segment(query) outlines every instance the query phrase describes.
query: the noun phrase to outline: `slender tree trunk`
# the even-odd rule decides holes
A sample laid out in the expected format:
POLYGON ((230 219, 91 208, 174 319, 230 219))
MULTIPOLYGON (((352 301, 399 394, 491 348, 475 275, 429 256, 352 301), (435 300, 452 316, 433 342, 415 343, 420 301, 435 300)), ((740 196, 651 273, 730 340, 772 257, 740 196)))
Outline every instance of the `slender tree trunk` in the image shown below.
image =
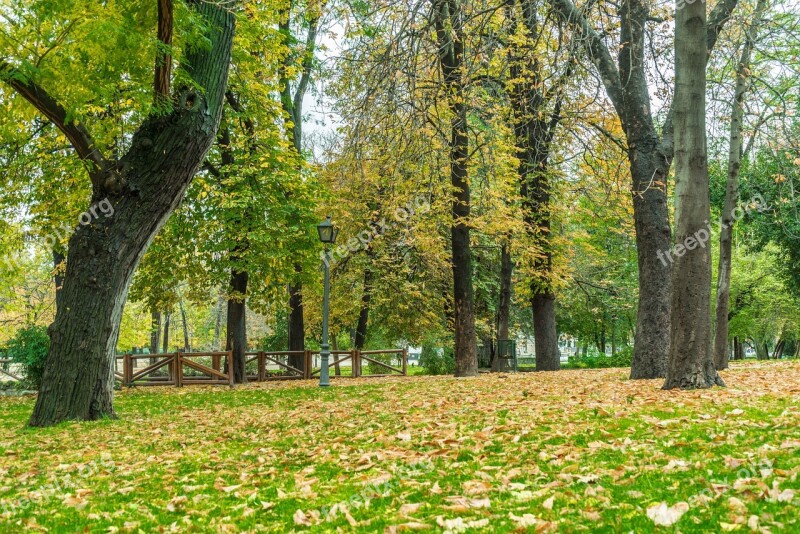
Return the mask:
POLYGON ((91 210, 106 198, 114 208, 114 214, 79 227, 70 239, 61 308, 49 330, 51 342, 46 362, 43 381, 30 422, 31 426, 49 426, 67 420, 93 420, 115 416, 113 406, 114 360, 123 308, 134 271, 151 241, 180 201, 213 141, 220 117, 230 58, 235 15, 214 3, 192 2, 189 7, 205 20, 210 45, 190 50, 185 59, 188 74, 195 85, 179 89, 172 114, 147 119, 132 137, 130 151, 117 163, 93 172, 94 191, 91 210))
POLYGON ((214 336, 213 345, 215 350, 219 350, 221 347, 220 341, 221 339, 222 321, 223 315, 223 307, 225 304, 225 299, 220 295, 217 301, 215 317, 214 336))
POLYGON ((372 271, 368 266, 364 273, 364 285, 362 294, 361 305, 355 335, 354 344, 354 348, 361 351, 365 345, 366 339, 372 289, 372 271))
MULTIPOLYGON (((156 311, 151 311, 151 328, 149 352, 154 355, 158 353, 160 348, 161 326, 161 313, 156 311)), ((158 358, 152 357, 150 359, 150 364, 155 364, 158 358)))
POLYGON ((676 199, 675 222, 676 247, 673 253, 674 259, 671 316, 671 334, 670 355, 664 389, 680 388, 687 389, 705 388, 724 384, 715 369, 712 352, 710 299, 711 295, 711 259, 708 245, 710 212, 706 138, 706 6, 700 1, 677 8, 675 23, 675 47, 676 81, 674 110, 676 199))
MULTIPOLYGON (((286 130, 287 136, 295 150, 299 161, 302 161, 303 111, 303 100, 310 82, 321 14, 315 9, 323 7, 324 3, 317 6, 307 8, 306 19, 306 34, 301 61, 301 68, 294 93, 292 93, 291 78, 297 74, 297 58, 292 54, 288 54, 280 72, 281 84, 281 104, 287 119, 286 130)), ((296 281, 289 285, 289 294, 288 347, 290 351, 305 351, 305 332, 302 282, 296 281)), ((296 46, 300 40, 292 36, 292 12, 290 4, 290 9, 283 11, 278 25, 287 46, 296 46)), ((289 365, 304 371, 305 360, 302 355, 293 355, 288 358, 289 365)), ((302 273, 302 265, 298 263, 294 268, 298 275, 302 273)), ((287 194, 287 202, 291 199, 287 194)), ((299 167, 298 172, 303 170, 299 167)))
POLYGON ((182 324, 184 339, 184 352, 191 352, 191 345, 189 332, 186 314, 184 304, 181 299, 179 302, 179 309, 181 314, 182 324))
POLYGON ((170 323, 171 319, 171 313, 166 311, 164 322, 163 348, 162 353, 168 353, 169 351, 170 323))
POLYGON ((464 88, 463 57, 464 50, 463 15, 461 0, 434 0, 433 5, 437 39, 439 46, 439 61, 447 93, 448 105, 451 113, 450 172, 451 184, 453 189, 451 239, 453 278, 455 357, 455 377, 474 376, 478 373, 473 291, 469 220, 470 216, 470 190, 467 171, 468 149, 469 142, 467 134, 467 111, 464 88))
POLYGON ((226 349, 233 352, 234 379, 235 383, 247 383, 245 366, 247 346, 246 309, 246 300, 248 280, 248 273, 232 270, 230 284, 231 294, 228 300, 227 319, 227 338, 226 349))
POLYGON ((521 1, 519 10, 512 9, 527 38, 521 52, 511 50, 510 70, 511 79, 509 91, 514 115, 515 142, 520 161, 519 167, 520 191, 523 201, 524 219, 529 237, 540 249, 542 256, 534 260, 534 270, 536 277, 531 283, 532 298, 531 303, 533 317, 535 341, 536 369, 540 371, 560 369, 560 363, 557 342, 554 296, 552 286, 551 206, 549 172, 549 159, 552 141, 560 121, 561 107, 566 83, 572 74, 572 63, 567 66, 563 75, 553 85, 557 87, 549 98, 545 90, 545 76, 534 48, 541 37, 537 11, 539 7, 535 2, 521 1))
POLYGON ((726 191, 721 222, 716 303, 716 316, 714 348, 714 362, 718 370, 728 368, 728 325, 732 248, 733 215, 738 199, 739 176, 742 153, 742 126, 744 111, 744 98, 749 88, 750 61, 752 50, 763 12, 766 6, 766 0, 759 0, 755 10, 754 19, 746 35, 740 59, 735 72, 735 88, 731 114, 726 191))
MULTIPOLYGON (((290 286, 289 291, 289 303, 290 309, 288 321, 288 351, 305 351, 304 337, 305 333, 302 291, 302 285, 298 284, 290 286)), ((302 355, 291 355, 288 359, 290 365, 297 369, 304 370, 305 360, 302 355)))
MULTIPOLYGON (((341 364, 337 363, 339 358, 334 355, 334 376, 341 376, 341 364)), ((331 338, 331 348, 333 352, 338 351, 338 340, 334 334, 331 338)), ((351 364, 352 366, 352 361, 351 364)))
MULTIPOLYGON (((513 265, 509 240, 504 240, 501 246, 500 290, 497 317, 497 337, 498 347, 497 356, 501 356, 500 349, 500 345, 502 341, 508 343, 510 335, 509 326, 511 301, 512 295, 512 285, 513 265)), ((495 357, 492 361, 492 371, 497 372, 504 372, 509 370, 509 361, 506 354, 502 354, 503 358, 495 357)))
POLYGON ((151 354, 155 354, 159 352, 161 332, 161 313, 154 310, 151 314, 151 327, 150 344, 149 348, 151 354))

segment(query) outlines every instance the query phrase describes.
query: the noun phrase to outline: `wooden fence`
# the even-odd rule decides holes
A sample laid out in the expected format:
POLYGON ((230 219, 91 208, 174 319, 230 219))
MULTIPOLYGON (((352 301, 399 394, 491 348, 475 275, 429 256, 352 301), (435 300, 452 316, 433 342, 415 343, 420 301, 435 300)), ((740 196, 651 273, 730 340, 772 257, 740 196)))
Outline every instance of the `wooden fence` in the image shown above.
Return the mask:
MULTIPOLYGON (((230 371, 233 367, 233 353, 227 352, 140 354, 117 355, 115 377, 125 387, 138 386, 173 385, 179 387, 190 384, 213 384, 234 386, 234 377, 230 371), (143 359, 148 361, 143 368, 140 363, 143 359)), ((251 382, 259 382, 279 380, 306 380, 319 377, 321 369, 314 364, 319 351, 260 351, 245 353, 247 378, 251 382), (289 364, 293 356, 304 363, 300 367, 289 364)), ((408 353, 406 349, 389 349, 391 350, 349 351, 331 351, 329 365, 331 377, 344 376, 354 377, 407 376, 408 353), (349 370, 349 374, 342 373, 349 370)))
POLYGON ((122 385, 128 387, 135 385, 149 386, 160 385, 173 385, 179 387, 188 384, 226 384, 233 387, 234 381, 233 373, 223 370, 222 361, 226 362, 225 369, 231 370, 233 362, 232 352, 186 353, 181 352, 157 354, 126 354, 118 356, 116 360, 117 364, 115 375, 122 385), (147 365, 141 370, 137 364, 141 360, 148 360, 147 365))

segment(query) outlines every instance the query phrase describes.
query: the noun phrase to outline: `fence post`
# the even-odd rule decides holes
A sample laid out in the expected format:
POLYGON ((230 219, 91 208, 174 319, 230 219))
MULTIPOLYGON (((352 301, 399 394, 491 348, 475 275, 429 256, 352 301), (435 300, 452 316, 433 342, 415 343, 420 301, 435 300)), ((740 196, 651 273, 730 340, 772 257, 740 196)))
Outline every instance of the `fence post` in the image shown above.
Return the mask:
POLYGON ((228 373, 229 387, 232 388, 234 387, 234 369, 233 354, 232 350, 227 352, 227 361, 228 373))
POLYGON ((221 369, 221 356, 218 354, 213 354, 212 357, 212 369, 219 372, 221 369))
POLYGON ((176 368, 175 379, 175 383, 176 387, 183 387, 183 376, 182 353, 179 351, 174 354, 174 364, 176 368))
POLYGON ((403 376, 407 376, 407 368, 408 356, 408 352, 407 348, 403 348, 402 351, 402 372, 403 376))
POLYGON ((131 384, 133 372, 132 358, 130 354, 127 353, 123 355, 123 376, 122 385, 127 387, 131 387, 131 384))
POLYGON ((266 377, 265 351, 258 351, 258 381, 265 381, 266 377))
POLYGON ((312 354, 310 350, 306 350, 304 353, 304 374, 303 379, 310 379, 312 375, 311 376, 312 370, 312 354))
POLYGON ((352 367, 352 372, 351 374, 353 378, 359 378, 361 375, 361 353, 359 349, 354 349, 351 361, 352 367))

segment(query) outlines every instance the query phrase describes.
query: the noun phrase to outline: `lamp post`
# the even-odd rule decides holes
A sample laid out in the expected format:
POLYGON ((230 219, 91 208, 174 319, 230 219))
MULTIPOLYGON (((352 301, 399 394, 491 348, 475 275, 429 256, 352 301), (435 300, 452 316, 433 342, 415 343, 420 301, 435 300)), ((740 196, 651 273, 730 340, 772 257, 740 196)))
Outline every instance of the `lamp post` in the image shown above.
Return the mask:
POLYGON ((335 242, 339 230, 331 223, 331 216, 328 216, 325 220, 317 226, 320 241, 324 244, 324 259, 323 263, 324 277, 323 309, 322 332, 322 339, 320 355, 321 356, 320 387, 326 387, 330 385, 329 374, 329 365, 330 349, 328 341, 329 304, 330 282, 330 251, 329 246, 335 242))

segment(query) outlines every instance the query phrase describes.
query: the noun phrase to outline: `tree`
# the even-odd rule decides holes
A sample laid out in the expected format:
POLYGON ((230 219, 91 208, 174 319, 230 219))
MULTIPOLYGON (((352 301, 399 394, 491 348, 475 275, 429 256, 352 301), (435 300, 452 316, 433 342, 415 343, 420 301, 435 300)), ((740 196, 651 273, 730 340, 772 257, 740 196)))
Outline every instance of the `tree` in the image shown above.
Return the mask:
POLYGON ((706 6, 699 2, 687 4, 679 0, 676 5, 675 36, 674 152, 675 156, 675 246, 670 252, 672 256, 672 284, 670 353, 664 389, 693 389, 724 385, 715 368, 712 353, 710 296, 711 288, 711 251, 706 245, 710 238, 710 213, 708 161, 706 133, 706 73, 707 53, 705 28, 706 22, 706 6))
MULTIPOLYGON (((311 80, 318 35, 323 14, 327 4, 327 0, 308 0, 306 5, 300 5, 301 13, 293 13, 293 3, 289 2, 287 9, 282 13, 279 27, 288 50, 281 68, 280 99, 285 115, 285 126, 286 134, 298 157, 298 174, 302 166, 303 142, 303 102, 311 80), (306 28, 305 40, 299 43, 293 34, 293 24, 306 28), (296 79, 295 88, 291 87, 293 79, 296 79)), ((305 351, 305 329, 303 295, 303 285, 300 276, 304 270, 299 262, 294 269, 299 275, 288 286, 289 296, 288 351, 305 351)), ((290 365, 298 369, 304 369, 305 359, 300 355, 292 355, 289 359, 290 365)))
POLYGON ((474 299, 469 221, 470 211, 470 187, 467 174, 469 142, 467 134, 467 110, 463 61, 465 36, 463 26, 464 14, 461 0, 432 0, 433 16, 438 46, 439 62, 451 117, 450 132, 450 179, 453 190, 451 240, 453 275, 453 293, 456 376, 477 376, 477 342, 475 332, 474 299))
MULTIPOLYGON (((651 101, 647 70, 645 38, 651 11, 649 4, 640 0, 624 0, 620 6, 619 56, 616 65, 611 54, 612 47, 606 41, 606 32, 596 30, 570 0, 548 0, 560 17, 572 25, 590 61, 594 64, 605 87, 607 95, 620 119, 625 136, 632 182, 631 191, 633 200, 639 272, 639 297, 636 332, 631 378, 656 378, 665 376, 670 338, 671 271, 669 262, 660 260, 658 254, 671 249, 671 238, 667 202, 667 179, 673 156, 673 139, 672 110, 668 111, 661 134, 657 132, 651 109, 651 101)), ((719 34, 736 5, 737 0, 720 0, 711 11, 703 32, 708 54, 713 50, 719 34)))
POLYGON ((92 200, 88 210, 97 209, 100 202, 107 199, 114 206, 114 216, 79 227, 70 239, 67 251, 67 265, 62 292, 62 304, 50 329, 51 343, 44 372, 43 383, 30 423, 34 426, 48 426, 70 419, 91 420, 114 416, 113 399, 114 358, 120 320, 132 276, 146 248, 180 200, 213 141, 221 114, 234 30, 234 14, 224 6, 212 3, 192 1, 189 9, 205 27, 203 44, 188 43, 170 113, 160 113, 153 110, 131 137, 129 147, 121 159, 102 152, 85 126, 73 119, 54 91, 40 84, 27 58, 5 59, 0 67, 0 77, 58 127, 85 163, 92 186, 92 200))
POLYGON ((739 177, 743 148, 743 137, 744 99, 750 87, 750 78, 751 58, 763 15, 767 5, 766 0, 758 0, 753 16, 753 20, 746 31, 739 60, 734 71, 735 87, 731 108, 729 144, 726 188, 720 223, 720 232, 719 241, 720 245, 718 266, 713 356, 716 370, 728 368, 728 318, 729 306, 733 227, 735 222, 734 215, 739 196, 739 177))

